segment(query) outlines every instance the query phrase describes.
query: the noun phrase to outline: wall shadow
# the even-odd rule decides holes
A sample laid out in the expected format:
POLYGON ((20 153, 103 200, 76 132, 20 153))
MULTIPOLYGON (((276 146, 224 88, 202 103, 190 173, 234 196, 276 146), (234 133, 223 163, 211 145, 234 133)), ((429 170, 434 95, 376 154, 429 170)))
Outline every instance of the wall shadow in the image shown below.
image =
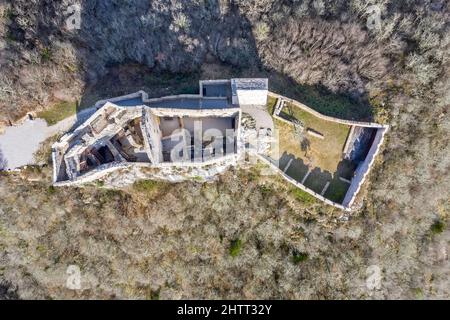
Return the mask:
POLYGON ((324 197, 341 204, 350 185, 350 184, 340 179, 342 177, 350 181, 357 166, 350 161, 343 159, 338 165, 335 172, 330 172, 317 167, 311 168, 309 175, 308 173, 311 167, 305 164, 304 160, 286 152, 284 152, 279 159, 278 166, 281 171, 301 184, 307 173, 308 175, 303 184, 304 186, 319 194, 321 194, 329 181, 329 185, 324 194, 324 197))
POLYGON ((297 181, 301 182, 304 177, 308 171, 308 166, 304 163, 303 159, 295 157, 295 155, 284 152, 279 160, 279 168, 283 171, 289 176, 297 181))

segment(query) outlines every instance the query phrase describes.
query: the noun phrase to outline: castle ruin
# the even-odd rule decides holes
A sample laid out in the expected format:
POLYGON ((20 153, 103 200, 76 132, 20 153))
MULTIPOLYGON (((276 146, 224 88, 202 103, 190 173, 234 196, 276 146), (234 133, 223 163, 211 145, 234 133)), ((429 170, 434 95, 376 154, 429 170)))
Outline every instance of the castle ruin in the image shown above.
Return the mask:
MULTIPOLYGON (((236 166, 240 160, 244 159, 246 151, 252 144, 248 140, 249 132, 255 129, 247 127, 243 114, 258 112, 271 122, 271 115, 267 111, 267 98, 274 95, 278 100, 273 117, 279 117, 280 105, 287 98, 268 92, 268 79, 202 80, 199 84, 199 94, 189 94, 170 96, 159 98, 149 98, 147 93, 142 91, 124 96, 96 102, 96 112, 77 128, 66 134, 52 146, 53 170, 53 182, 55 186, 79 185, 103 179, 109 175, 116 174, 124 186, 139 179, 162 179, 175 182, 191 178, 210 179, 226 170, 231 166, 236 166)), ((369 143, 368 154, 362 160, 349 184, 345 199, 340 204, 327 199, 286 174, 270 161, 265 153, 266 147, 250 148, 252 153, 268 164, 288 181, 319 199, 342 210, 349 211, 381 145, 387 127, 375 124, 355 122, 327 117, 312 110, 307 110, 331 121, 345 122, 352 127, 342 157, 349 157, 353 146, 361 142, 356 133, 365 131, 360 128, 374 128, 369 143)), ((256 138, 265 143, 271 142, 273 123, 270 129, 268 124, 256 129, 256 138)), ((258 116, 251 114, 257 121, 264 122, 258 116)))

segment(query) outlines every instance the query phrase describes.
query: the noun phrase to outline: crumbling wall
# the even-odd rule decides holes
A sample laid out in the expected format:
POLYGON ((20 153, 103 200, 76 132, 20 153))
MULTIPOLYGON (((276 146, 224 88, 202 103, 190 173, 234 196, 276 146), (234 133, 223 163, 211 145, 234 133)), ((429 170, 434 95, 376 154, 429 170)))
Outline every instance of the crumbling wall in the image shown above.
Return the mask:
MULTIPOLYGON (((298 101, 281 95, 270 91, 267 94, 271 97, 284 100, 288 102, 292 105, 304 110, 323 120, 335 122, 351 126, 357 126, 377 128, 385 128, 386 126, 381 124, 370 122, 365 122, 341 119, 324 115, 320 113, 298 101)), ((279 117, 276 117, 287 123, 291 123, 279 117)))
POLYGON ((286 180, 302 190, 313 196, 318 199, 332 206, 345 211, 349 211, 351 210, 348 206, 344 206, 328 199, 308 188, 301 183, 292 178, 283 172, 278 166, 274 165, 270 159, 264 156, 257 153, 258 158, 264 162, 265 164, 269 165, 270 168, 275 171, 280 175, 286 180))
POLYGON ((196 179, 204 181, 213 179, 215 176, 224 172, 231 166, 236 166, 239 159, 239 155, 234 154, 212 159, 201 163, 195 162, 185 162, 163 163, 156 164, 144 163, 115 162, 104 164, 92 170, 81 176, 77 177, 73 180, 57 182, 53 184, 58 187, 65 186, 75 186, 93 182, 101 179, 105 180, 104 186, 115 187, 124 186, 140 179, 153 179, 164 180, 172 182, 178 182, 189 179, 196 179), (127 173, 127 176, 122 176, 123 173, 127 173), (108 178, 111 174, 114 179, 108 178))
POLYGON ((366 179, 371 168, 380 149, 384 139, 384 137, 388 129, 389 128, 380 128, 377 132, 375 138, 369 151, 364 161, 360 164, 356 170, 350 186, 343 201, 343 205, 346 207, 352 207, 356 197, 362 185, 366 179))
MULTIPOLYGON (((285 179, 297 187, 326 203, 342 210, 350 211, 355 198, 371 167, 382 143, 387 127, 376 123, 368 123, 339 119, 323 115, 304 105, 299 102, 268 91, 269 96, 280 98, 322 119, 352 126, 372 128, 378 129, 375 139, 364 162, 357 169, 349 189, 342 204, 336 203, 311 190, 285 174, 269 160, 264 155, 268 149, 259 145, 270 146, 271 136, 268 132, 261 134, 249 128, 240 128, 242 117, 241 108, 205 109, 154 108, 142 106, 126 107, 133 110, 133 114, 139 110, 142 117, 141 127, 144 137, 147 153, 153 163, 138 163, 116 162, 101 165, 83 175, 68 181, 57 182, 57 170, 55 165, 54 172, 54 181, 56 186, 69 185, 74 185, 92 182, 110 175, 128 173, 122 180, 118 178, 108 184, 114 185, 131 183, 138 179, 158 179, 176 182, 192 178, 207 180, 224 171, 230 166, 237 165, 237 161, 244 153, 243 146, 250 136, 256 136, 258 142, 250 152, 256 153, 262 160, 275 170, 285 179), (174 162, 166 163, 162 162, 162 151, 161 134, 157 117, 176 117, 198 117, 234 117, 238 121, 237 130, 237 154, 229 155, 219 158, 215 158, 202 162, 174 162)), ((197 98, 202 95, 182 95, 152 99, 148 99, 145 92, 141 91, 136 93, 99 102, 96 106, 104 106, 111 102, 131 99, 142 98, 143 102, 167 101, 167 99, 192 98, 197 98)), ((73 133, 75 135, 102 111, 98 110, 90 119, 73 133)), ((72 135, 63 137, 61 144, 55 144, 60 150, 72 135)), ((56 164, 56 152, 53 156, 56 164)))
POLYGON ((100 108, 108 102, 114 103, 126 100, 140 98, 142 101, 148 97, 147 93, 141 90, 140 91, 133 93, 117 97, 106 99, 100 100, 96 102, 95 106, 98 110, 100 108))
POLYGON ((161 139, 162 135, 158 124, 156 116, 152 114, 144 107, 142 111, 141 127, 144 137, 144 143, 147 154, 152 163, 159 163, 163 161, 162 146, 161 139))
MULTIPOLYGON (((324 115, 295 100, 283 96, 269 91, 269 96, 288 102, 292 105, 300 108, 308 112, 321 119, 351 126, 351 131, 343 151, 344 155, 350 149, 352 142, 351 140, 355 130, 362 128, 372 128, 377 129, 377 134, 365 159, 358 167, 353 178, 350 186, 343 201, 342 205, 333 202, 314 192, 286 175, 268 160, 261 156, 261 159, 275 169, 287 180, 298 187, 319 199, 329 204, 344 210, 350 211, 354 201, 372 166, 376 156, 378 153, 382 144, 385 134, 388 129, 388 126, 375 123, 346 120, 336 118, 324 115)), ((277 108, 278 104, 274 111, 273 117, 289 124, 293 125, 295 124, 278 116, 278 114, 282 108, 277 108)))
POLYGON ((160 117, 195 117, 233 117, 239 112, 240 108, 215 109, 209 109, 195 110, 187 109, 165 108, 151 108, 152 113, 160 117))

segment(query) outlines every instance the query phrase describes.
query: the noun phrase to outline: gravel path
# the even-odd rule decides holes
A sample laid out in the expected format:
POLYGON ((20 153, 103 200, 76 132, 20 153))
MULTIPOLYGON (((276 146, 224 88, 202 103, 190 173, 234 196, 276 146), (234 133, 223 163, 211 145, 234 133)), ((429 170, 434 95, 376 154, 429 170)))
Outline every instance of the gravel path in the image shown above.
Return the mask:
POLYGON ((242 112, 249 114, 251 117, 255 119, 257 128, 270 128, 273 133, 274 127, 273 120, 269 113, 267 111, 265 107, 255 106, 241 106, 242 112))
POLYGON ((89 108, 77 114, 67 118, 50 127, 47 125, 46 121, 42 119, 26 120, 22 123, 18 125, 7 127, 2 135, 0 135, 0 169, 13 169, 34 163, 34 153, 39 149, 39 145, 48 138, 56 134, 70 130, 78 123, 82 122, 95 112, 96 108, 89 108))

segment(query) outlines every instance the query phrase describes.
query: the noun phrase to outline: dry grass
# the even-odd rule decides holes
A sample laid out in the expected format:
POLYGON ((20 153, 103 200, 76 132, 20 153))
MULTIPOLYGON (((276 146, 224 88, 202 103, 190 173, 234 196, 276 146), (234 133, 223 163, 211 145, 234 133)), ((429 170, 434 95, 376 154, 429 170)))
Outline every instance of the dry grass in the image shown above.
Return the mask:
POLYGON ((35 153, 34 156, 36 163, 43 164, 51 165, 52 163, 52 151, 51 147, 55 142, 59 140, 61 134, 57 134, 48 138, 44 141, 41 144, 39 148, 35 153))
POLYGON ((305 152, 301 150, 300 142, 298 138, 295 134, 294 127, 278 120, 275 121, 276 128, 279 128, 280 150, 280 154, 286 153, 292 154, 301 159, 312 167, 317 167, 324 171, 328 171, 332 173, 337 171, 338 165, 342 158, 342 153, 344 145, 350 129, 349 126, 328 121, 325 121, 307 112, 295 107, 291 107, 294 117, 300 120, 304 124, 305 128, 303 135, 309 142, 309 146, 305 152), (311 136, 306 133, 306 128, 310 128, 320 133, 324 136, 324 140, 311 136))
MULTIPOLYGON (((289 109, 285 107, 282 114, 283 118, 295 118, 301 121, 304 126, 304 130, 300 137, 296 134, 294 126, 274 118, 275 127, 279 130, 279 147, 278 154, 272 154, 272 157, 279 160, 280 168, 286 168, 285 173, 301 183, 309 168, 311 172, 303 184, 312 190, 320 194, 328 182, 331 183, 324 196, 329 199, 338 203, 342 202, 348 189, 348 185, 339 180, 338 176, 342 175, 343 171, 354 171, 350 164, 343 161, 342 156, 342 151, 350 129, 349 126, 323 120, 311 114, 296 107, 289 109), (306 133, 306 129, 311 129, 323 135, 324 139, 314 137, 306 133), (287 167, 287 163, 291 164, 287 167)), ((273 109, 276 102, 275 98, 269 98, 267 106, 270 113, 273 113, 273 109)))

